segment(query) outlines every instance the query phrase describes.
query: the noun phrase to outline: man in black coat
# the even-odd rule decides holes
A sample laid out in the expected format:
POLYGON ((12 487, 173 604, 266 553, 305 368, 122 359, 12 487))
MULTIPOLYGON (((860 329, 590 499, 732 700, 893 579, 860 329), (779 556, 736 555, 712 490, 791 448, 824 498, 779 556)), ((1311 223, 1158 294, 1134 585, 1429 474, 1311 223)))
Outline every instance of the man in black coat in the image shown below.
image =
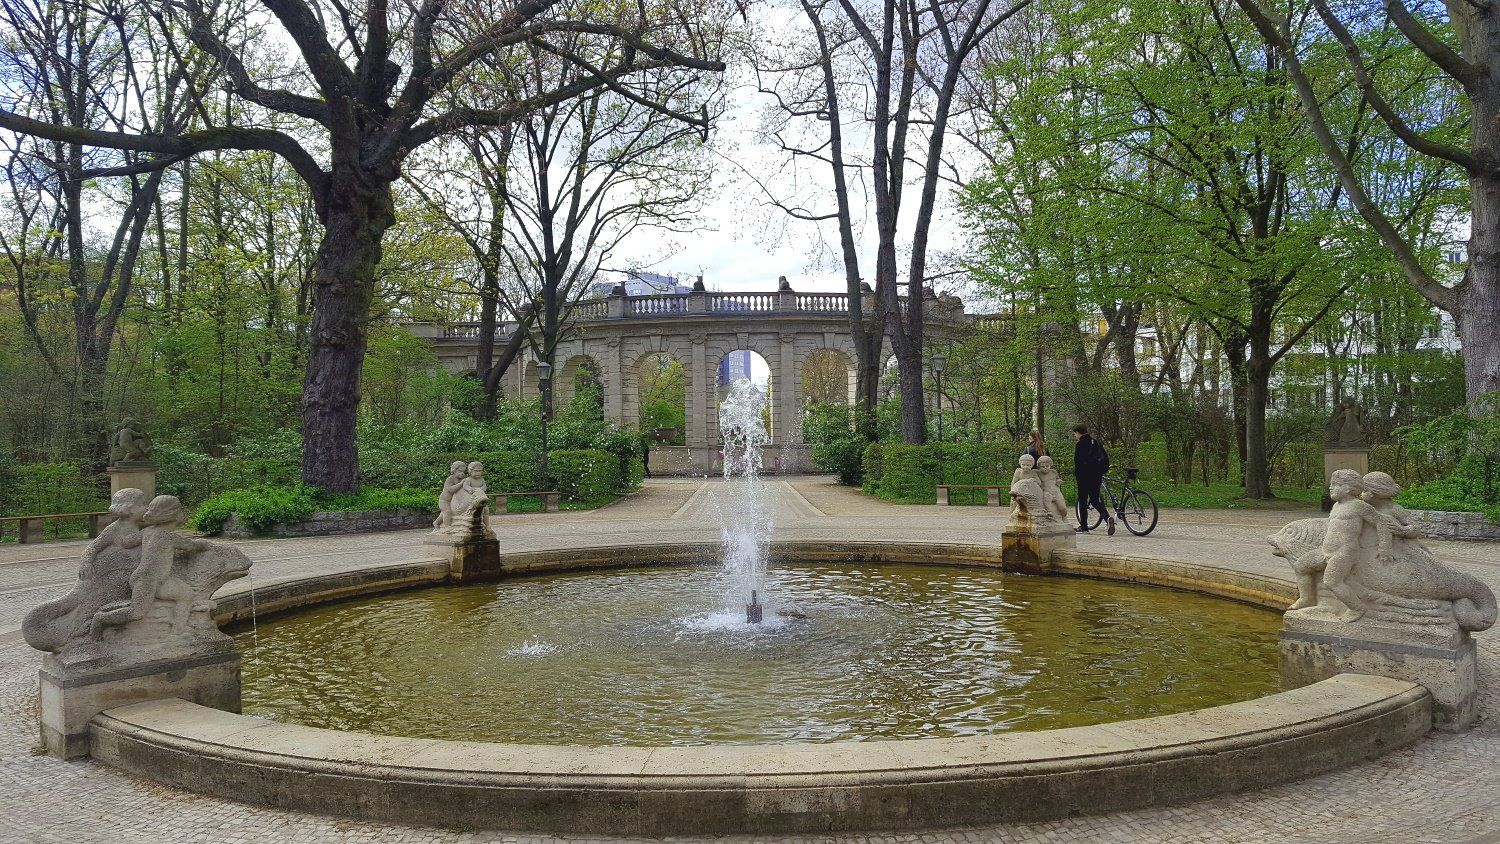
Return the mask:
POLYGON ((1075 439, 1074 472, 1078 493, 1077 506, 1080 522, 1077 532, 1088 532, 1089 508, 1094 506, 1107 519, 1109 536, 1115 534, 1116 522, 1104 504, 1101 495, 1100 485, 1109 467, 1108 457, 1102 446, 1091 437, 1085 424, 1078 424, 1072 428, 1075 439))

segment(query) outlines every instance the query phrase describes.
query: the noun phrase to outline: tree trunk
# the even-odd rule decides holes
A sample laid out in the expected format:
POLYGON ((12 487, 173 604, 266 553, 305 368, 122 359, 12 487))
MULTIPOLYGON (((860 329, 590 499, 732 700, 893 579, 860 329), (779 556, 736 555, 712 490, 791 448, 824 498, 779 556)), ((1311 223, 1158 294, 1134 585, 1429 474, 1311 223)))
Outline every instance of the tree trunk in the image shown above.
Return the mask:
POLYGON ((926 414, 922 359, 919 353, 898 356, 898 368, 900 383, 901 405, 901 428, 902 442, 910 444, 920 444, 926 441, 925 419, 926 414))
POLYGON ((880 330, 872 330, 867 326, 855 336, 856 360, 856 398, 854 412, 854 429, 857 435, 872 442, 879 438, 876 422, 876 411, 882 367, 882 356, 884 337, 880 330))
POLYGON ((1249 355, 1245 363, 1245 410, 1244 438, 1245 457, 1243 478, 1245 497, 1253 499, 1267 499, 1272 497, 1269 482, 1269 467, 1266 424, 1271 366, 1268 337, 1251 338, 1249 355))
POLYGON ((328 192, 326 227, 314 266, 313 315, 308 363, 303 388, 303 433, 302 478, 305 484, 332 492, 352 492, 358 489, 358 455, 356 435, 360 380, 366 345, 366 331, 384 233, 395 223, 392 181, 337 169, 328 192))
MULTIPOLYGON (((1462 345, 1466 398, 1471 404, 1471 412, 1479 412, 1483 397, 1500 390, 1500 286, 1500 178, 1475 178, 1470 180, 1473 212, 1469 245, 1469 266, 1466 281, 1459 289, 1457 312, 1455 316, 1462 345)), ((1499 127, 1491 127, 1483 135, 1493 135, 1499 127)), ((1489 113, 1500 113, 1500 105, 1496 105, 1489 113)), ((1476 128, 1476 143, 1480 140, 1480 131, 1476 128)), ((1493 97, 1500 98, 1499 91, 1493 97)))
POLYGON ((498 325, 498 282, 496 269, 485 265, 482 271, 484 276, 480 298, 481 306, 478 345, 476 356, 476 373, 482 382, 482 398, 475 417, 482 421, 494 421, 498 398, 498 379, 490 379, 489 375, 494 365, 494 340, 498 325))
POLYGON ((1247 434, 1246 413, 1247 403, 1245 345, 1244 336, 1237 332, 1231 332, 1225 336, 1225 356, 1230 373, 1232 401, 1237 448, 1242 484, 1245 478, 1247 462, 1247 434))

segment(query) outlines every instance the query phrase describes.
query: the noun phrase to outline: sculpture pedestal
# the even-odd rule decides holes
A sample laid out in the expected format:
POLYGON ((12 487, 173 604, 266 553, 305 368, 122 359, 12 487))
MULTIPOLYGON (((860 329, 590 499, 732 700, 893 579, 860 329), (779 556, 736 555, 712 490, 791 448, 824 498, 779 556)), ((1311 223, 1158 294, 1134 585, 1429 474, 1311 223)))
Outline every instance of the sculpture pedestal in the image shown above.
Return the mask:
POLYGON ((1474 722, 1477 690, 1476 648, 1473 640, 1466 632, 1453 633, 1439 629, 1427 635, 1406 626, 1362 620, 1347 623, 1294 611, 1286 613, 1278 644, 1279 662, 1283 686, 1289 689, 1308 685, 1343 672, 1390 677, 1420 684, 1432 693, 1434 728, 1455 733, 1466 728, 1474 722))
POLYGON ((452 537, 433 533, 423 543, 449 549, 449 559, 450 579, 460 583, 467 583, 497 579, 502 571, 497 539, 493 536, 452 537))
POLYGON ((101 711, 128 704, 166 698, 179 698, 205 706, 238 713, 241 705, 241 657, 231 644, 221 650, 186 658, 161 660, 120 668, 85 669, 64 665, 53 655, 45 656, 40 673, 40 735, 48 755, 68 760, 89 755, 89 721, 101 711))
POLYGON ((111 479, 111 495, 123 489, 132 488, 142 490, 148 499, 156 496, 156 483, 157 465, 147 462, 121 462, 106 467, 111 479))
POLYGON ((1369 472, 1371 449, 1366 446, 1329 446, 1324 449, 1325 487, 1322 498, 1322 511, 1327 512, 1332 509, 1333 502, 1329 495, 1327 488, 1334 471, 1342 469, 1349 469, 1363 475, 1369 472))
POLYGON ((1022 527, 1008 527, 1002 534, 1001 552, 1002 570, 1008 572, 1031 574, 1042 574, 1053 550, 1076 547, 1076 534, 1072 528, 1065 525, 1050 525, 1043 527, 1030 526, 1022 527))

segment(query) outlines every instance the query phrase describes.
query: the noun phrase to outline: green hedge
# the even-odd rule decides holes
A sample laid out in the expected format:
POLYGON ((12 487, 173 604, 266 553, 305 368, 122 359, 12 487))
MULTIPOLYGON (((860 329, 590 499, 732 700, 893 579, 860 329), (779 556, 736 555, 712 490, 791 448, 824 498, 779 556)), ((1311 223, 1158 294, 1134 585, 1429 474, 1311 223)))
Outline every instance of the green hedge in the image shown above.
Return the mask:
MULTIPOLYGON (((876 443, 867 446, 864 453, 864 490, 886 500, 901 503, 936 503, 936 485, 942 483, 961 485, 1009 485, 1019 447, 1009 443, 953 443, 914 445, 895 443, 876 443)), ((958 490, 949 497, 952 503, 983 503, 988 495, 984 490, 958 490)))
MULTIPOLYGON (((306 521, 315 511, 344 511, 414 509, 435 512, 439 490, 453 460, 484 462, 487 487, 492 494, 539 491, 553 486, 542 481, 536 455, 523 452, 483 452, 465 454, 383 455, 378 462, 379 477, 393 479, 417 477, 420 483, 389 487, 365 486, 359 493, 332 495, 299 484, 255 486, 219 492, 208 497, 198 506, 190 523, 197 531, 218 532, 233 512, 250 531, 263 534, 274 525, 306 521)), ((569 501, 594 507, 607 502, 630 485, 629 469, 619 455, 600 449, 576 449, 549 452, 548 472, 556 488, 569 501)), ((528 503, 516 501, 517 509, 525 509, 528 503)))
POLYGON ((864 469, 862 458, 865 448, 865 439, 850 436, 820 441, 812 446, 812 458, 815 464, 821 471, 832 472, 838 476, 838 483, 846 485, 861 485, 864 477, 864 469))
POLYGON ((451 462, 483 462, 487 487, 493 494, 539 490, 541 482, 539 455, 533 452, 515 451, 475 452, 375 453, 360 456, 360 475, 362 484, 377 488, 421 487, 439 490, 448 475, 451 462))
POLYGON ((556 481, 556 488, 566 500, 594 504, 607 502, 626 487, 627 480, 622 475, 622 461, 617 455, 600 449, 570 449, 548 452, 548 473, 556 481))

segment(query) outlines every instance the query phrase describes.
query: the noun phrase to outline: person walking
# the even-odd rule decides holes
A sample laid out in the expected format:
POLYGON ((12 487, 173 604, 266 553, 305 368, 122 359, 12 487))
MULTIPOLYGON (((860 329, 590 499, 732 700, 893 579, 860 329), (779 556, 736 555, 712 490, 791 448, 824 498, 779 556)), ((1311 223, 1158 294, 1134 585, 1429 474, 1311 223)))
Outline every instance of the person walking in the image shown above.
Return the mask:
POLYGON ((1109 468, 1108 454, 1100 443, 1089 435, 1087 426, 1079 424, 1072 428, 1075 440, 1074 473, 1077 489, 1077 506, 1080 522, 1076 532, 1088 532, 1089 507, 1095 507, 1106 518, 1108 525, 1107 534, 1113 536, 1117 523, 1102 501, 1100 485, 1109 468))
POLYGON ((1041 457, 1048 455, 1046 445, 1043 437, 1041 433, 1036 427, 1030 430, 1029 439, 1029 445, 1025 448, 1024 453, 1029 455, 1035 460, 1040 460, 1041 457))

